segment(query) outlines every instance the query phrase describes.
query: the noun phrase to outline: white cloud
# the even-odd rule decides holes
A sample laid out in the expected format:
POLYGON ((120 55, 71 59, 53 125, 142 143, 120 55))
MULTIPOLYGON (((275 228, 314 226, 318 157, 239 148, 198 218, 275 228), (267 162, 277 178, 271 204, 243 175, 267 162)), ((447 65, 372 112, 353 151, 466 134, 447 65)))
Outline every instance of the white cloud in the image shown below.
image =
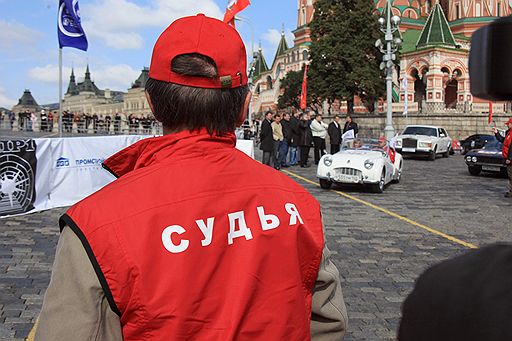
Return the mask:
MULTIPOLYGON (((278 46, 281 39, 282 34, 282 30, 272 29, 268 29, 261 37, 263 41, 267 42, 268 47, 274 50, 274 53, 278 46)), ((285 29, 285 38, 287 42, 289 47, 293 45, 293 41, 294 37, 293 33, 289 30, 285 29)))
MULTIPOLYGON (((140 70, 134 70, 131 66, 124 64, 120 64, 116 65, 102 65, 98 67, 91 68, 91 78, 100 89, 104 89, 107 88, 115 90, 126 91, 137 78, 140 74, 140 70)), ((29 70, 28 73, 29 77, 37 81, 54 84, 58 84, 58 66, 50 64, 42 67, 35 67, 29 70)), ((75 67, 74 72, 78 83, 84 80, 85 67, 75 67)), ((71 72, 71 67, 63 67, 63 84, 64 88, 67 86, 71 72)))
POLYGON ((81 11, 84 29, 89 37, 100 39, 109 47, 121 49, 132 49, 141 48, 143 44, 142 36, 137 32, 141 29, 151 27, 156 27, 162 30, 179 17, 201 13, 221 19, 223 13, 213 0, 190 1, 184 0, 151 0, 149 6, 142 6, 134 3, 128 0, 97 0, 93 3, 84 5, 81 11))
POLYGON ((14 22, 9 22, 4 20, 0 20, 0 49, 9 53, 10 50, 14 50, 19 51, 19 47, 32 47, 35 42, 41 37, 40 33, 24 25, 14 22))
POLYGON ((0 88, 0 107, 3 107, 9 109, 17 103, 18 102, 14 99, 9 98, 5 93, 5 89, 1 87, 0 88))

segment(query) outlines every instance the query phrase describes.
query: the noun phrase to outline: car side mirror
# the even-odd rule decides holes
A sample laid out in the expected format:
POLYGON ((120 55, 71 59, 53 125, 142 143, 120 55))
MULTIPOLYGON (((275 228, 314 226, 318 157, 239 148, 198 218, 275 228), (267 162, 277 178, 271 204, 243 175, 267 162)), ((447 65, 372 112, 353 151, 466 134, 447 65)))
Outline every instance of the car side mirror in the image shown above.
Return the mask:
POLYGON ((508 101, 512 99, 512 16, 498 18, 490 24, 479 29, 473 33, 471 41, 471 48, 469 58, 470 88, 473 95, 479 98, 496 101, 508 101))

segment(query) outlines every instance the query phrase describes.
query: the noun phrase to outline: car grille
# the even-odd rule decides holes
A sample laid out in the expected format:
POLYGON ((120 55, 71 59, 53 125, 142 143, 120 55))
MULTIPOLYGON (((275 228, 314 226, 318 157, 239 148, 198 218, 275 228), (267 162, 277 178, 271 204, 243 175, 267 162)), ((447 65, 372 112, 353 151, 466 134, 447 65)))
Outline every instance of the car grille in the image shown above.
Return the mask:
POLYGON ((362 172, 360 170, 352 168, 348 168, 344 167, 342 168, 336 168, 335 170, 336 174, 343 175, 361 176, 362 174, 362 172))
POLYGON ((417 146, 417 140, 415 139, 405 138, 404 140, 403 138, 402 148, 416 148, 417 146))
POLYGON ((501 165, 503 164, 503 160, 499 158, 486 156, 477 156, 477 162, 480 164, 488 164, 501 165))

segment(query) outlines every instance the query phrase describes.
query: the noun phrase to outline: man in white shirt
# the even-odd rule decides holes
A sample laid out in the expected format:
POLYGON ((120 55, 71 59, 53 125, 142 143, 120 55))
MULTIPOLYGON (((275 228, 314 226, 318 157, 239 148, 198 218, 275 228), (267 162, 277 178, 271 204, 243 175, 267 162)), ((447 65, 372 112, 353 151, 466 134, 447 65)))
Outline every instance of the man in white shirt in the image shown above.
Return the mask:
POLYGON ((312 132, 313 137, 314 149, 314 156, 315 164, 318 165, 320 159, 325 153, 326 146, 325 141, 327 134, 327 130, 328 126, 322 120, 322 115, 317 114, 314 119, 311 123, 310 127, 312 132))

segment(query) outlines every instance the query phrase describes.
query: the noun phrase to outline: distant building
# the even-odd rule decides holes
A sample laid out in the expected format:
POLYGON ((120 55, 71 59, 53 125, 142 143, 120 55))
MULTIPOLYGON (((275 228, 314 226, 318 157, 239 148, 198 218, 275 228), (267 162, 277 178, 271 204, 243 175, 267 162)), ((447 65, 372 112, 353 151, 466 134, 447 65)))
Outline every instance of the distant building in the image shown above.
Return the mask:
MULTIPOLYGON (((488 24, 496 18, 512 14, 512 3, 505 0, 391 0, 392 14, 401 17, 399 34, 403 41, 400 51, 400 63, 394 75, 393 93, 393 102, 401 103, 398 107, 403 109, 406 96, 408 101, 409 112, 483 112, 488 111, 488 102, 473 97, 470 92, 468 61, 471 35, 479 28, 488 24), (407 91, 402 85, 407 77, 407 91)), ((311 38, 309 25, 314 15, 314 0, 298 0, 298 25, 294 33, 294 46, 289 49, 283 34, 271 66, 265 61, 261 48, 255 53, 251 70, 255 87, 250 110, 256 114, 277 109, 277 101, 280 94, 280 80, 291 70, 300 70, 308 61, 311 38)), ((388 0, 374 0, 376 18, 384 14, 388 0)), ((346 113, 346 103, 337 101, 333 106, 333 112, 346 113)), ((355 112, 368 112, 357 97, 355 101, 355 112)), ((503 112, 507 107, 502 103, 494 107, 494 112, 503 112)), ((384 111, 382 101, 379 110, 384 111)))
POLYGON ((288 71, 300 71, 304 65, 309 63, 309 49, 311 42, 311 34, 309 25, 313 17, 314 9, 314 0, 299 0, 298 7, 298 15, 297 28, 293 31, 294 37, 294 46, 289 49, 283 29, 280 41, 273 61, 270 68, 265 60, 261 47, 254 55, 251 71, 254 88, 254 93, 251 103, 251 111, 256 114, 277 109, 277 100, 281 92, 280 89, 281 80, 286 75, 288 71))
POLYGON ((36 101, 30 91, 31 90, 25 89, 24 93, 18 101, 17 105, 13 106, 12 110, 15 114, 19 114, 21 112, 35 112, 40 111, 41 108, 36 101))
POLYGON ((62 109, 65 111, 94 114, 114 114, 118 112, 122 112, 124 107, 123 102, 123 97, 124 93, 119 91, 113 91, 108 89, 100 90, 91 79, 91 74, 89 70, 89 66, 86 67, 85 77, 83 82, 77 83, 74 74, 74 70, 72 70, 69 83, 68 88, 63 100, 62 109))

